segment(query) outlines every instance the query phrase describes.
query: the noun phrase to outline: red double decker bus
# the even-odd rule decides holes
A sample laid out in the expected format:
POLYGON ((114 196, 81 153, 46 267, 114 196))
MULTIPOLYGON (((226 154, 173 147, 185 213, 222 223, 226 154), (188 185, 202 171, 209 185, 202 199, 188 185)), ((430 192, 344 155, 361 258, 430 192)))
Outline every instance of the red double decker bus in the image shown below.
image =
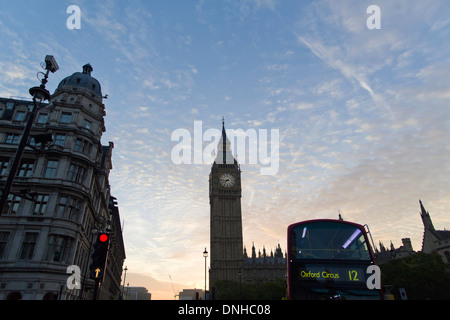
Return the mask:
POLYGON ((288 227, 288 294, 290 299, 312 300, 367 299, 383 299, 383 295, 379 281, 379 274, 373 276, 378 276, 378 282, 375 286, 371 285, 372 270, 376 268, 373 252, 369 242, 367 232, 362 225, 341 220, 319 219, 321 220, 309 220, 293 224, 288 227))

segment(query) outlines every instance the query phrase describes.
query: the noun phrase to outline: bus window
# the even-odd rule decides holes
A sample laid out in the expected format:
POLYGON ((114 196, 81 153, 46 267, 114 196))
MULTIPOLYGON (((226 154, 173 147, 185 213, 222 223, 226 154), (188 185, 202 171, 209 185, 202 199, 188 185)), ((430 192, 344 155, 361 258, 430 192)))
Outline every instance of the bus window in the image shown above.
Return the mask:
POLYGON ((352 225, 327 222, 321 223, 311 223, 298 225, 291 231, 291 256, 300 259, 351 260, 371 260, 370 254, 365 240, 364 233, 358 228, 352 225))

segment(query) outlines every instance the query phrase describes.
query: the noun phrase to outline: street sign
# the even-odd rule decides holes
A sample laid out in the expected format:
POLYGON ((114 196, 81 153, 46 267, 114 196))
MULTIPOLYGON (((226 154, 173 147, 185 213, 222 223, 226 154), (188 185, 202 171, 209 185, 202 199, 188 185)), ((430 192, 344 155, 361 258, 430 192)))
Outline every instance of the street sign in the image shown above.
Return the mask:
POLYGON ((91 274, 93 278, 97 280, 102 278, 103 276, 103 269, 98 267, 96 268, 92 271, 92 274, 91 274))
POLYGON ((406 291, 405 288, 399 288, 399 290, 402 300, 408 300, 407 297, 406 291))

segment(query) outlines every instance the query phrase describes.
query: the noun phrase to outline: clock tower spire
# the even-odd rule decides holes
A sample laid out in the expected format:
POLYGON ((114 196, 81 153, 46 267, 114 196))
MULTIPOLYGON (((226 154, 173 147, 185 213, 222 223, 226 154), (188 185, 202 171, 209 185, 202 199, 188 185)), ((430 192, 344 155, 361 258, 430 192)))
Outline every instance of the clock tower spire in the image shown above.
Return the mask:
POLYGON ((210 267, 210 290, 217 286, 218 281, 223 280, 230 280, 238 283, 241 271, 242 273, 243 253, 242 219, 241 206, 241 172, 240 167, 237 161, 233 156, 231 150, 231 144, 226 134, 224 117, 222 120, 222 135, 218 145, 218 151, 209 176, 210 218, 210 250, 211 254, 210 267))
POLYGON ((224 116, 222 119, 222 129, 221 138, 219 142, 218 147, 217 155, 215 161, 215 163, 220 164, 232 164, 237 165, 237 161, 233 156, 231 150, 231 144, 227 136, 224 123, 225 123, 224 116))

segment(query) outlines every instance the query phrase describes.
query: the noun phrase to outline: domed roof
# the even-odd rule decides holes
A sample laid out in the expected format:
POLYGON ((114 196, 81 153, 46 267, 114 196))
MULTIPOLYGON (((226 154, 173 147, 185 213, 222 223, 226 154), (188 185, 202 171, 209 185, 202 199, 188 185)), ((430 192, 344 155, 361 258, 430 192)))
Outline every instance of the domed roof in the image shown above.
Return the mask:
POLYGON ((99 81, 92 77, 90 73, 94 70, 90 64, 83 65, 83 72, 77 72, 63 79, 59 84, 56 90, 58 90, 68 85, 72 86, 76 86, 88 89, 88 90, 97 95, 100 99, 102 98, 101 87, 99 81))

